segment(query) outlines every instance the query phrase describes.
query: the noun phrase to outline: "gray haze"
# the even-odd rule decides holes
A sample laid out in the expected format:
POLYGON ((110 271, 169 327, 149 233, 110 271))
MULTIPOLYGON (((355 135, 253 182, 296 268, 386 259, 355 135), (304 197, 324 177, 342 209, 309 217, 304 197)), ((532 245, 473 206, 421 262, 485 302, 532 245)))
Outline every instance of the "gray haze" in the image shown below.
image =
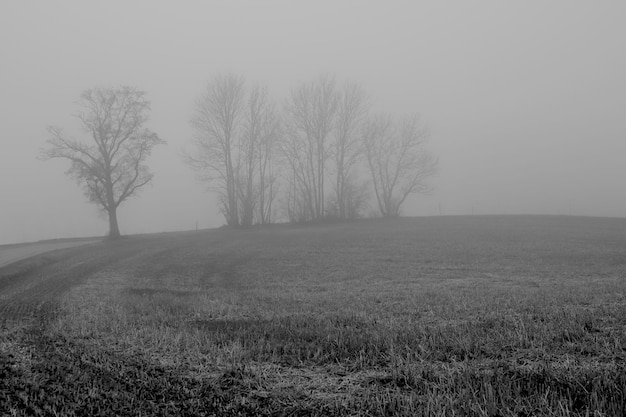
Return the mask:
POLYGON ((282 100, 293 85, 327 72, 360 83, 373 97, 376 109, 401 114, 419 112, 433 132, 429 148, 440 156, 440 174, 432 181, 436 191, 430 196, 417 196, 402 210, 408 215, 447 214, 527 213, 626 216, 626 4, 622 1, 492 1, 450 2, 282 1, 164 2, 7 1, 0 3, 0 244, 51 238, 106 234, 108 222, 64 173, 68 166, 67 160, 39 161, 36 156, 47 138, 46 125, 58 125, 79 136, 75 104, 81 92, 92 87, 130 85, 146 90, 152 102, 152 119, 147 125, 169 143, 156 149, 149 163, 155 174, 154 184, 119 207, 120 227, 123 234, 178 230, 217 226, 223 223, 214 199, 182 161, 181 154, 191 138, 190 119, 194 101, 214 74, 228 70, 245 76, 249 82, 265 82, 276 99, 282 100))

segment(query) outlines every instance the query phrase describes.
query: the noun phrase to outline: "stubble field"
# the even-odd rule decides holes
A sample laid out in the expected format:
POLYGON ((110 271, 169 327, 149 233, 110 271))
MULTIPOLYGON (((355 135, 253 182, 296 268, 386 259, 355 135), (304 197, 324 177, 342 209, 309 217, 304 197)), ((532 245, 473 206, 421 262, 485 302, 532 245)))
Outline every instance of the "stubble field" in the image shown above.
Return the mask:
POLYGON ((573 217, 515 216, 469 216, 370 220, 312 226, 279 226, 255 230, 217 230, 133 237, 47 253, 6 266, 0 272, 0 415, 474 415, 478 416, 583 415, 625 415, 626 404, 626 220, 573 217))

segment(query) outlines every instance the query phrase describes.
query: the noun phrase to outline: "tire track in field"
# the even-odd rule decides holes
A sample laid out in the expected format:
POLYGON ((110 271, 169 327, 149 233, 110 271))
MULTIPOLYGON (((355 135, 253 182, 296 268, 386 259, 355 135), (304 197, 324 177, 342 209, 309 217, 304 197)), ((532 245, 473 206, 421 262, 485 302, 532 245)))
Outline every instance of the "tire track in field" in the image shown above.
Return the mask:
POLYGON ((18 261, 44 253, 88 244, 97 242, 97 239, 78 239, 80 240, 60 241, 47 241, 32 243, 9 245, 0 245, 0 268, 18 261))
POLYGON ((60 297, 75 285, 79 285, 92 275, 136 255, 140 251, 144 250, 144 246, 135 242, 122 242, 118 243, 102 243, 45 254, 24 260, 0 269, 0 321, 27 318, 32 315, 47 317, 51 317, 57 308, 60 297))
POLYGON ((27 276, 28 282, 20 282, 20 287, 14 290, 11 296, 0 304, 0 314, 7 319, 19 319, 37 313, 46 315, 51 314, 55 310, 59 298, 73 286, 78 284, 98 270, 98 263, 91 263, 87 261, 73 264, 66 262, 57 263, 44 268, 36 273, 27 276))
POLYGON ((249 234, 242 234, 234 239, 229 236, 225 244, 221 233, 212 233, 208 239, 206 234, 187 233, 174 235, 170 237, 157 236, 132 237, 113 242, 103 242, 50 252, 16 262, 0 268, 0 321, 25 319, 34 315, 47 321, 46 317, 52 317, 58 307, 60 298, 73 287, 81 284, 97 273, 120 270, 126 273, 145 275, 149 281, 156 282, 171 274, 190 273, 200 268, 200 287, 205 289, 212 288, 221 288, 236 294, 246 290, 248 286, 243 283, 238 274, 237 268, 255 258, 255 252, 240 254, 237 247, 249 238, 249 234), (181 261, 187 251, 205 253, 205 261, 200 265, 188 265, 181 261))

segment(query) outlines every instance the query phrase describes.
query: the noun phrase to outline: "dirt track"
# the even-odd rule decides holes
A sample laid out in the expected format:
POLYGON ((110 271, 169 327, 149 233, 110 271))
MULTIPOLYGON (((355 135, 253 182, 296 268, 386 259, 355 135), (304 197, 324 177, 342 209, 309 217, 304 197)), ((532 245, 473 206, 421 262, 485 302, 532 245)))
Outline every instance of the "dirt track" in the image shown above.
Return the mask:
POLYGON ((65 242, 65 244, 41 244, 19 251, 11 252, 11 259, 8 253, 1 259, 10 259, 15 261, 0 268, 0 319, 17 319, 36 313, 47 315, 53 310, 59 297, 73 286, 79 284, 96 272, 137 253, 141 246, 126 243, 114 244, 103 242, 86 244, 82 242, 65 242), (40 254, 24 258, 28 254, 33 255, 38 252, 40 254))
POLYGON ((23 248, 18 245, 0 250, 0 315, 0 324, 3 320, 20 319, 33 315, 49 317, 55 311, 59 298, 72 287, 80 284, 96 273, 123 267, 130 258, 155 257, 166 258, 168 252, 174 250, 179 244, 181 236, 184 242, 190 239, 183 233, 166 238, 158 235, 128 238, 113 242, 105 241, 85 243, 86 241, 28 245, 23 248), (11 263, 1 265, 9 258, 11 263))
POLYGON ((44 242, 24 244, 14 245, 0 246, 0 268, 14 262, 47 252, 55 250, 68 248, 87 244, 95 242, 90 240, 79 240, 75 241, 51 242, 44 242))

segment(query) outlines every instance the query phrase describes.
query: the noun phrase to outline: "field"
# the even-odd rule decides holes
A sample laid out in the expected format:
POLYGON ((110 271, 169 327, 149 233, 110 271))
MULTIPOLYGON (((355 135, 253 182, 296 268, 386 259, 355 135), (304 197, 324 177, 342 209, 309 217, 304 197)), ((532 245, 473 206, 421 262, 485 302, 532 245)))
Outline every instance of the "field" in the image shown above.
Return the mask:
POLYGON ((479 416, 584 415, 611 416, 626 415, 626 219, 543 216, 444 217, 362 220, 349 223, 308 226, 280 226, 251 230, 217 230, 139 236, 46 253, 3 267, 0 276, 0 415, 329 415, 464 415, 479 416))

